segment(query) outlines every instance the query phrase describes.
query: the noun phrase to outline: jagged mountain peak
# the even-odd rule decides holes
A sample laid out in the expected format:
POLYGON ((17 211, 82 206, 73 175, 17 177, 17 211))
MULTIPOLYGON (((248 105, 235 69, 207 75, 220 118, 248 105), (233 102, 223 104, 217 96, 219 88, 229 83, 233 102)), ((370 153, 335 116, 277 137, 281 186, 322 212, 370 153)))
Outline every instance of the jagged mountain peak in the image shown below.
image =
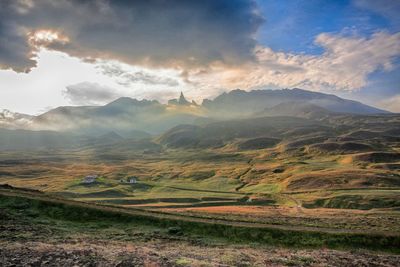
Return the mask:
POLYGON ((190 102, 186 100, 185 96, 184 95, 182 91, 180 94, 179 100, 178 101, 179 105, 190 105, 190 102))
POLYGON ((193 104, 187 100, 184 95, 182 91, 181 90, 179 99, 172 99, 168 101, 169 106, 170 105, 174 105, 177 106, 175 105, 186 106, 193 104))

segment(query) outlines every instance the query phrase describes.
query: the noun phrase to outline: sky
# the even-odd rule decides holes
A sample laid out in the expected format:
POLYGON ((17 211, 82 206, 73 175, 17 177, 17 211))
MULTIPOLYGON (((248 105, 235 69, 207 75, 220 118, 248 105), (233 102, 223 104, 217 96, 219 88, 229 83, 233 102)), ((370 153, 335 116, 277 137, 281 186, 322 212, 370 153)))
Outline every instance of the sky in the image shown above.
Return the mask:
POLYGON ((122 96, 127 96, 140 99, 156 99, 163 102, 178 96, 181 90, 189 98, 200 102, 205 98, 212 98, 223 92, 239 88, 245 90, 265 89, 298 88, 334 94, 395 112, 400 112, 400 0, 299 0, 283 1, 261 0, 98 0, 0 0, 0 108, 27 114, 39 114, 55 107, 69 105, 102 105, 122 96))

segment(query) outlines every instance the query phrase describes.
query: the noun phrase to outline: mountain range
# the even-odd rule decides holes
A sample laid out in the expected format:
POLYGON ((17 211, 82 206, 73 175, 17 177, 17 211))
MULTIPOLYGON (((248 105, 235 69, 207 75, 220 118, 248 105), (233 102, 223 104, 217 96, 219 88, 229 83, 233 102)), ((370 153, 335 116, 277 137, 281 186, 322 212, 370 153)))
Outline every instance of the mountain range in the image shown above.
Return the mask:
MULTIPOLYGON (((6 110, 0 111, 0 122, 1 134, 0 148, 12 148, 13 131, 16 130, 15 140, 21 148, 30 147, 29 141, 21 142, 21 140, 30 140, 34 143, 44 144, 42 136, 50 136, 48 140, 61 140, 48 143, 57 145, 55 147, 64 146, 99 143, 121 138, 140 139, 152 136, 167 135, 169 130, 180 125, 186 125, 180 130, 181 134, 190 131, 200 135, 202 130, 195 128, 206 125, 212 128, 212 123, 222 124, 220 122, 240 119, 251 122, 260 117, 285 117, 299 117, 304 119, 321 120, 325 117, 347 114, 358 115, 389 114, 389 112, 354 101, 323 93, 313 92, 295 88, 296 89, 270 90, 256 90, 248 92, 241 90, 234 90, 228 93, 224 93, 211 100, 205 99, 201 105, 188 101, 181 92, 179 99, 172 99, 166 105, 154 100, 138 100, 127 97, 123 97, 103 106, 65 106, 56 108, 37 116, 16 113, 6 110)), ((214 139, 209 137, 206 141, 217 145, 223 138, 217 136, 214 139)), ((269 128, 256 120, 251 127, 255 127, 258 122, 260 127, 269 128)), ((306 123, 306 121, 296 120, 301 123, 306 123)), ((289 123, 295 123, 294 119, 289 123)))
POLYGON ((213 100, 204 99, 202 106, 206 108, 212 113, 216 113, 226 117, 250 115, 266 109, 270 109, 285 103, 294 103, 303 105, 312 105, 326 110, 332 112, 359 114, 367 114, 388 113, 388 112, 377 108, 366 105, 356 101, 344 99, 334 95, 315 92, 294 88, 295 89, 271 90, 254 90, 249 92, 237 89, 230 92, 221 94, 213 100))

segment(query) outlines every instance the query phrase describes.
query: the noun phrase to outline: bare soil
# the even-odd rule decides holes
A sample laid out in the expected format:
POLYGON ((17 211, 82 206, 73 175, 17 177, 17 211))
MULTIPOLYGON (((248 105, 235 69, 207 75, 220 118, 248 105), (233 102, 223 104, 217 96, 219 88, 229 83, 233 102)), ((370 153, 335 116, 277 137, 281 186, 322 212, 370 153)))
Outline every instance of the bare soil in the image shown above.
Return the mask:
POLYGON ((218 246, 198 245, 180 241, 162 240, 157 239, 144 243, 139 243, 108 241, 70 240, 60 243, 26 242, 14 242, 0 241, 0 266, 12 266, 399 266, 400 256, 385 254, 378 254, 362 251, 340 251, 324 249, 312 250, 301 250, 278 248, 256 248, 236 246, 218 246))

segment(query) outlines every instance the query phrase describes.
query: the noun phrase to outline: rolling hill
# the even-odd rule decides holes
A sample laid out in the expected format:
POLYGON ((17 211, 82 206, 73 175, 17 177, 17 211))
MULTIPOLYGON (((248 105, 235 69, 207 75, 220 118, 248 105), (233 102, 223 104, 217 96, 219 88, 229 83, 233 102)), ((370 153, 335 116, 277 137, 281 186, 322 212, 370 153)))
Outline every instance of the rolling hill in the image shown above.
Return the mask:
POLYGON ((261 137, 278 138, 285 132, 291 129, 299 127, 309 127, 322 125, 322 123, 302 118, 290 117, 265 117, 236 120, 220 121, 201 126, 187 125, 183 125, 175 127, 166 132, 158 139, 160 143, 172 147, 197 147, 201 148, 222 146, 231 141, 238 139, 261 137))

